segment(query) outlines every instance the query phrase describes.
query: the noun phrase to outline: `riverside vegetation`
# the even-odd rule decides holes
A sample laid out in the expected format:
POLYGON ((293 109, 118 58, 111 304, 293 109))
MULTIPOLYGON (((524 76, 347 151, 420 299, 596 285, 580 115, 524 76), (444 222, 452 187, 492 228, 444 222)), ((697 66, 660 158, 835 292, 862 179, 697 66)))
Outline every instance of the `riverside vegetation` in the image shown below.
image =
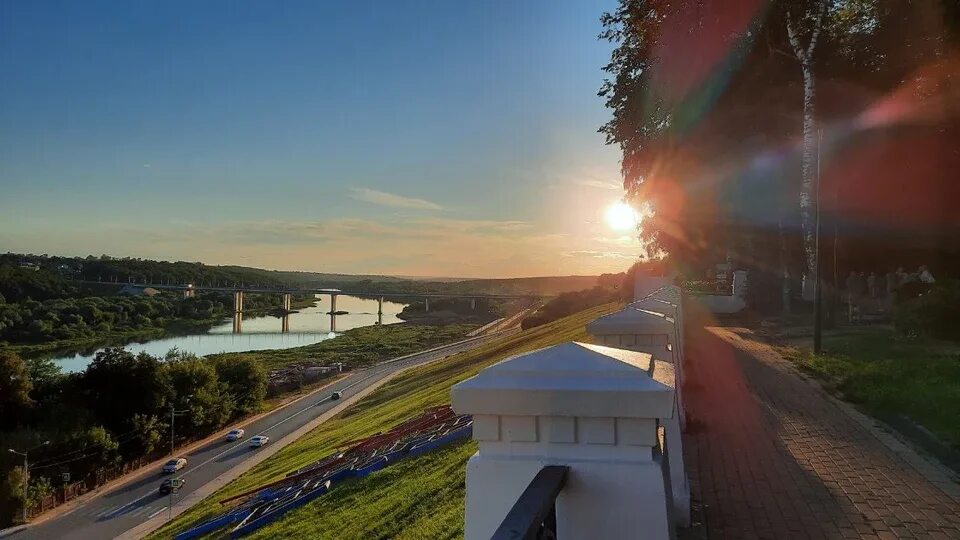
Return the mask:
POLYGON ((402 324, 352 329, 334 339, 290 349, 218 354, 202 358, 174 350, 163 358, 113 348, 100 352, 84 371, 63 375, 52 361, 35 358, 24 360, 12 351, 0 352, 0 447, 28 448, 48 439, 52 443, 31 456, 31 490, 23 497, 21 468, 12 453, 0 456, 3 480, 0 484, 0 524, 9 524, 25 501, 32 505, 60 484, 61 473, 69 472, 74 481, 89 477, 100 469, 166 453, 169 440, 169 405, 186 410, 185 416, 177 418, 176 434, 181 442, 200 439, 245 416, 267 409, 272 403, 267 401, 267 372, 293 364, 326 365, 341 363, 350 370, 461 339, 476 325, 423 326, 402 324))

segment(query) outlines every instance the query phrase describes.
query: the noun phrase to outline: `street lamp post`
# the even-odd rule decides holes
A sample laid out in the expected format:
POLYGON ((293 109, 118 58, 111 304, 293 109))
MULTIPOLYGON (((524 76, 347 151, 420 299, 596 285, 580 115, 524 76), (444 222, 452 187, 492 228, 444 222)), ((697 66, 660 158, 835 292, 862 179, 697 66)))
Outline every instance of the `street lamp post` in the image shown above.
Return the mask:
POLYGON ((815 274, 814 323, 814 353, 819 354, 822 349, 822 272, 823 266, 821 262, 821 214, 820 209, 821 165, 821 157, 822 129, 820 129, 818 134, 817 151, 817 165, 816 188, 815 196, 816 200, 815 243, 815 274))
POLYGON ((7 449, 12 453, 23 456, 24 460, 23 471, 24 469, 24 476, 23 497, 24 499, 22 511, 22 520, 25 524, 27 521, 28 490, 29 482, 29 471, 28 456, 29 452, 50 444, 50 441, 48 440, 32 448, 30 448, 22 452, 12 449, 7 449))
MULTIPOLYGON (((175 400, 171 398, 170 407, 170 414, 171 426, 170 424, 171 436, 170 445, 171 458, 174 458, 175 454, 175 418, 177 414, 183 414, 189 411, 189 409, 177 410, 175 408, 175 400)), ((177 480, 175 477, 171 482, 170 490, 168 498, 168 520, 172 518, 172 508, 173 490, 177 480)), ((187 395, 185 401, 188 402, 192 397, 192 395, 187 395)))

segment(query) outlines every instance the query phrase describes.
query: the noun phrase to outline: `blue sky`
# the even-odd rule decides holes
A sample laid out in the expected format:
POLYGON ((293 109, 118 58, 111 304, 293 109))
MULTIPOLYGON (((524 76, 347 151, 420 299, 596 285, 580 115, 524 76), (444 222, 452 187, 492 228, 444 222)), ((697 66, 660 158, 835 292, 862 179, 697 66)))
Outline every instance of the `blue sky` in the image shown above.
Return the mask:
POLYGON ((597 40, 599 16, 613 1, 365 2, 54 2, 9 0, 0 4, 0 207, 0 250, 81 255, 92 253, 317 271, 464 276, 520 276, 624 270, 640 250, 635 240, 607 229, 600 218, 605 207, 620 197, 617 149, 606 147, 596 129, 609 116, 597 95, 610 45, 597 40))

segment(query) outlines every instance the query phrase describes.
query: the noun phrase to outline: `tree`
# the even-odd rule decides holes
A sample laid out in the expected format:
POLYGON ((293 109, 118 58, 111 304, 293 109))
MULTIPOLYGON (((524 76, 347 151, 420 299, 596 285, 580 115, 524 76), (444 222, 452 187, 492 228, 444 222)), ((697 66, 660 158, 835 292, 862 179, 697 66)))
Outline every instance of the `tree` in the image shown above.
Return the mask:
POLYGON ((815 231, 816 195, 815 191, 816 127, 816 84, 814 56, 823 27, 828 5, 827 0, 813 0, 809 2, 790 2, 784 17, 789 42, 794 55, 800 64, 803 81, 803 114, 802 131, 803 135, 801 169, 801 187, 799 197, 799 205, 807 276, 816 280, 816 244, 815 231))
POLYGON ((121 348, 109 348, 98 353, 82 374, 79 386, 82 390, 87 408, 92 411, 100 423, 108 429, 116 433, 122 433, 131 429, 131 420, 135 414, 157 414, 165 404, 170 392, 165 370, 159 360, 145 353, 135 355, 121 348))
POLYGON ((30 358, 26 362, 30 379, 34 387, 40 387, 47 386, 56 382, 62 376, 60 367, 51 358, 30 358))
POLYGON ((168 398, 175 408, 187 409, 184 416, 176 420, 177 434, 194 435, 224 425, 233 413, 233 405, 225 388, 218 379, 216 370, 211 363, 192 354, 178 352, 169 356, 163 367, 170 385, 168 398))
POLYGON ((219 356, 212 361, 218 377, 233 401, 235 408, 235 414, 247 414, 258 411, 266 395, 267 383, 266 374, 261 363, 252 358, 240 355, 219 356))
POLYGON ((133 430, 132 438, 129 445, 124 448, 124 455, 129 458, 134 458, 150 454, 160 443, 165 426, 163 422, 155 415, 135 414, 132 419, 133 430))
POLYGON ((24 481, 24 470, 22 466, 15 466, 6 469, 4 476, 0 481, 0 526, 5 526, 9 525, 19 518, 20 513, 26 501, 26 497, 23 489, 24 481))
POLYGON ((107 430, 102 426, 93 426, 84 431, 81 435, 73 440, 72 444, 78 448, 83 449, 83 455, 87 456, 92 462, 98 465, 116 462, 119 457, 118 450, 119 444, 107 430))
POLYGON ((0 427, 7 429, 17 425, 22 421, 24 412, 33 404, 29 395, 32 385, 26 363, 15 352, 3 350, 0 354, 0 427))

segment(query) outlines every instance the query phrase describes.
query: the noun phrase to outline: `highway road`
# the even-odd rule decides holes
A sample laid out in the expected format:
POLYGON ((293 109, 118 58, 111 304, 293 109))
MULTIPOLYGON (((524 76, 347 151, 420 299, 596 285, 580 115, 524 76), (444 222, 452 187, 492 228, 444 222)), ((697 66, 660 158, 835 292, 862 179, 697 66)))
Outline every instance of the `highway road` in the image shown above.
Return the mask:
MULTIPOLYGON (((188 465, 176 476, 185 480, 185 485, 175 497, 183 497, 253 456, 259 450, 249 448, 246 440, 255 435, 267 435, 271 445, 341 402, 331 399, 331 394, 337 390, 346 399, 401 369, 437 360, 481 345, 500 336, 494 334, 387 361, 369 368, 353 372, 320 392, 273 411, 245 426, 245 439, 238 442, 215 440, 184 455, 188 460, 188 465)), ((62 515, 4 536, 13 539, 102 539, 113 538, 162 513, 167 512, 169 497, 158 495, 158 487, 164 478, 157 465, 156 472, 134 477, 102 494, 94 497, 62 515)))

